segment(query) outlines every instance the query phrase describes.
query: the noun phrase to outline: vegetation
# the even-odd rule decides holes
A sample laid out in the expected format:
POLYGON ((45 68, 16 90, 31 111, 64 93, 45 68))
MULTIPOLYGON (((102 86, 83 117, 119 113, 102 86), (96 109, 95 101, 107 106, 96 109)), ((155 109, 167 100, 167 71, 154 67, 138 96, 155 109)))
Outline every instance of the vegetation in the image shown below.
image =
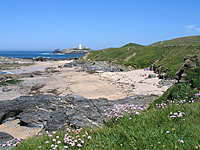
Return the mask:
POLYGON ((0 82, 0 86, 5 85, 11 84, 15 84, 21 81, 22 80, 16 80, 12 79, 14 80, 2 81, 0 82))
POLYGON ((115 63, 127 66, 131 66, 138 69, 141 68, 146 68, 152 66, 155 68, 157 68, 159 73, 166 73, 166 77, 174 78, 176 75, 176 73, 184 63, 184 57, 187 55, 195 55, 199 56, 200 54, 200 36, 194 36, 192 37, 187 37, 175 39, 167 41, 163 41, 163 43, 170 43, 168 44, 153 44, 148 46, 144 46, 132 43, 130 43, 126 45, 119 48, 110 48, 97 51, 91 51, 87 57, 87 59, 101 61, 108 61, 112 63, 115 63))
POLYGON ((169 45, 199 45, 200 43, 200 36, 187 36, 189 37, 184 37, 172 39, 173 40, 160 41, 152 44, 153 46, 166 45, 164 46, 169 45))
MULTIPOLYGON (((155 108, 136 113, 132 113, 122 114, 122 109, 117 108, 112 112, 111 119, 105 123, 103 127, 92 130, 93 129, 71 129, 67 128, 65 132, 57 131, 58 132, 48 133, 48 132, 35 136, 24 141, 14 149, 17 150, 23 150, 27 149, 31 150, 40 149, 46 150, 47 149, 81 149, 85 150, 102 149, 111 149, 109 150, 126 149, 126 150, 135 149, 196 149, 200 148, 200 119, 199 121, 200 113, 200 101, 195 102, 192 98, 191 102, 181 101, 173 101, 166 103, 157 104, 155 108), (117 119, 117 115, 122 117, 117 119), (120 110, 119 112, 115 111, 120 110)), ((130 107, 128 106, 123 106, 123 110, 128 112, 130 107)))

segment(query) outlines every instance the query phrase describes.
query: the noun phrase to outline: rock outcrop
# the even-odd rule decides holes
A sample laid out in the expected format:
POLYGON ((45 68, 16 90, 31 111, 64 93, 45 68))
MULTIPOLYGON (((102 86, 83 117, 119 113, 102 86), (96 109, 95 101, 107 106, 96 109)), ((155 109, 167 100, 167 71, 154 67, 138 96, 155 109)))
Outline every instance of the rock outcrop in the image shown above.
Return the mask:
POLYGON ((119 72, 124 71, 128 71, 132 70, 124 66, 115 64, 112 64, 105 61, 83 61, 79 60, 81 61, 74 61, 70 63, 67 63, 63 66, 66 67, 81 67, 86 71, 93 72, 97 71, 110 72, 119 72))
POLYGON ((112 108, 116 105, 121 104, 131 104, 136 105, 142 107, 146 106, 154 101, 155 96, 144 96, 140 95, 112 101, 110 101, 104 98, 94 99, 87 99, 81 96, 77 95, 58 96, 46 95, 37 95, 33 96, 22 96, 13 100, 7 101, 0 101, 0 108, 1 111, 0 116, 0 124, 6 121, 10 118, 19 119, 20 121, 19 125, 28 127, 41 128, 41 126, 44 130, 53 131, 59 128, 64 129, 64 123, 67 123, 68 125, 73 124, 79 127, 84 127, 101 126, 105 118, 105 114, 104 110, 108 108, 112 108))
POLYGON ((198 67, 200 66, 200 57, 196 55, 187 55, 184 59, 184 63, 177 73, 176 72, 176 77, 179 82, 185 82, 187 79, 187 75, 188 77, 187 72, 189 70, 194 70, 198 67))

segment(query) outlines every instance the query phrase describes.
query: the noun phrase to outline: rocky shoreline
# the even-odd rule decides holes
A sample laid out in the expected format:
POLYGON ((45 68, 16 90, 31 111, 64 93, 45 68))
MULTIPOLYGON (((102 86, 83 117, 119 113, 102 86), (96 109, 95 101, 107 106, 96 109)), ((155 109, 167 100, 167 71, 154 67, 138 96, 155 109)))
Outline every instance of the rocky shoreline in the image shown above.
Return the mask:
POLYGON ((20 58, 8 57, 4 57, 0 56, 0 70, 9 70, 19 68, 25 66, 33 65, 36 62, 43 62, 52 61, 56 61, 65 60, 63 59, 58 59, 46 58, 42 57, 32 58, 20 58))

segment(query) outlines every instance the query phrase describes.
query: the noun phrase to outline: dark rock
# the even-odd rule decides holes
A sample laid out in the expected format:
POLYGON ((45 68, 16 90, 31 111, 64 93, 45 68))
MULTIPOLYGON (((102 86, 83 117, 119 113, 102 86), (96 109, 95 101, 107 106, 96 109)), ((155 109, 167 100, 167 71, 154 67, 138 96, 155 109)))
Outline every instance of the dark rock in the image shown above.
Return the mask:
POLYGON ((104 117, 104 109, 111 108, 115 105, 120 104, 134 104, 143 107, 147 105, 154 100, 155 97, 151 96, 145 96, 139 95, 141 96, 128 97, 123 99, 112 101, 103 98, 95 99, 87 99, 81 96, 77 95, 68 95, 63 97, 59 96, 47 95, 36 95, 34 96, 22 96, 13 100, 9 101, 1 101, 0 104, 1 113, 0 114, 0 120, 2 124, 6 119, 13 118, 18 118, 20 121, 20 125, 30 127, 44 127, 45 130, 52 131, 59 128, 63 129, 63 123, 74 124, 79 127, 90 126, 99 126, 103 123, 104 117))
POLYGON ((149 73, 148 78, 156 78, 156 75, 154 74, 150 74, 149 73))
POLYGON ((57 49, 53 51, 53 54, 60 53, 62 53, 60 49, 57 49))
POLYGON ((9 134, 4 132, 0 132, 0 147, 1 149, 1 145, 6 143, 6 141, 12 140, 14 137, 13 136, 9 134))
POLYGON ((127 71, 131 70, 126 67, 119 65, 109 63, 105 61, 74 61, 70 63, 66 63, 64 66, 65 67, 72 67, 77 66, 81 67, 87 71, 88 73, 100 71, 109 72, 116 72, 127 71))

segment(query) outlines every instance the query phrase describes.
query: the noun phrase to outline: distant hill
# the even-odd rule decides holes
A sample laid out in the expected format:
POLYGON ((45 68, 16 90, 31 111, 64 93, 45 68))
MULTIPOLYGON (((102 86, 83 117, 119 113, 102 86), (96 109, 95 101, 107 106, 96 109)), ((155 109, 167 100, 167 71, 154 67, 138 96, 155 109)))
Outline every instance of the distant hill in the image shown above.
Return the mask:
POLYGON ((189 45, 187 44, 192 45, 196 45, 200 44, 200 36, 190 36, 186 37, 182 37, 169 40, 161 41, 151 44, 153 46, 159 46, 163 45, 161 46, 178 45, 189 45))
POLYGON ((85 60, 90 59, 90 60, 103 61, 109 61, 109 62, 127 66, 131 66, 137 69, 142 68, 146 68, 151 67, 154 71, 158 73, 165 78, 173 78, 176 76, 176 72, 180 69, 184 62, 184 58, 188 55, 195 55, 200 56, 200 36, 193 36, 189 37, 186 37, 174 39, 173 40, 163 41, 162 45, 158 44, 161 42, 157 42, 153 44, 148 46, 144 46, 133 43, 130 43, 123 46, 119 48, 109 48, 101 50, 95 51, 90 51, 84 58, 85 60))

